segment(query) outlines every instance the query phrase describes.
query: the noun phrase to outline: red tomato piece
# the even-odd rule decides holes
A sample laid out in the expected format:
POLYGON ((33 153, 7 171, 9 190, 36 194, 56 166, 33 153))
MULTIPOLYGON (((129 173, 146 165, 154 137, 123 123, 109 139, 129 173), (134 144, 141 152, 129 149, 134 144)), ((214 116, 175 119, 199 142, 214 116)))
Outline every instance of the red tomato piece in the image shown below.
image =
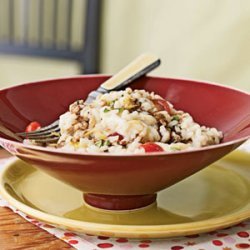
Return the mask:
POLYGON ((144 148, 145 152, 162 152, 164 151, 162 147, 154 143, 150 142, 144 144, 142 144, 141 147, 144 148))
POLYGON ((32 122, 26 127, 25 132, 30 132, 40 129, 41 127, 40 123, 39 123, 35 121, 32 122))
POLYGON ((153 101, 153 102, 157 109, 161 111, 165 110, 166 111, 167 111, 170 115, 171 111, 170 107, 167 101, 162 99, 156 99, 154 100, 153 101))
POLYGON ((120 134, 116 132, 111 134, 110 133, 109 137, 114 136, 118 136, 118 140, 119 142, 125 138, 120 134))

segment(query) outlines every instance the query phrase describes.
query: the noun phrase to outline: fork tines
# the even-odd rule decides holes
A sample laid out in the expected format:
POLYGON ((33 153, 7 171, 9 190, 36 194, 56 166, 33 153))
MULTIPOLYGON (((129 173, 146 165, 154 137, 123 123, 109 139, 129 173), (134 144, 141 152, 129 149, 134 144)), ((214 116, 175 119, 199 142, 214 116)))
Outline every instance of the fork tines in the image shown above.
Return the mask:
POLYGON ((59 139, 60 135, 59 121, 57 120, 51 124, 38 130, 30 132, 25 132, 17 133, 17 135, 25 139, 34 140, 38 143, 50 143, 55 142, 59 139))

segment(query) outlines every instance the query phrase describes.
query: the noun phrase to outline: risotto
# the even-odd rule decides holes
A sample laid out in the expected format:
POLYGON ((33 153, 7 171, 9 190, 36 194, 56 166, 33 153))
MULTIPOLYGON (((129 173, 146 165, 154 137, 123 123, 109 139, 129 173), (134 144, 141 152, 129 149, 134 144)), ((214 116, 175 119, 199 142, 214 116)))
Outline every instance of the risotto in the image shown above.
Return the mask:
POLYGON ((90 104, 85 104, 83 100, 79 100, 70 105, 69 111, 60 116, 59 124, 61 135, 56 147, 66 150, 94 153, 102 152, 115 153, 119 154, 124 153, 134 153, 157 152, 164 151, 171 152, 190 149, 197 148, 220 143, 223 134, 215 128, 210 128, 200 125, 194 121, 190 114, 180 110, 176 110, 173 105, 158 95, 144 90, 133 90, 128 88, 122 91, 114 91, 106 94, 100 95, 90 104))

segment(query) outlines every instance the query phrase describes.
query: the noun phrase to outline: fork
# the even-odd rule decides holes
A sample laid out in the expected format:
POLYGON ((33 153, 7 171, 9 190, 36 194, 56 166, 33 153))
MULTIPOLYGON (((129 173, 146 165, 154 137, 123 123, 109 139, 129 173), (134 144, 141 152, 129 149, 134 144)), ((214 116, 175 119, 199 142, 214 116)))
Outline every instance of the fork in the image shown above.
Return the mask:
MULTIPOLYGON (((86 103, 91 103, 98 95, 108 93, 111 91, 124 89, 128 85, 135 80, 141 77, 154 69, 159 66, 161 62, 159 58, 153 55, 149 54, 143 54, 137 58, 116 74, 100 85, 100 86, 97 90, 90 92, 85 102, 86 103)), ((17 136, 25 139, 34 140, 34 142, 41 144, 52 143, 56 143, 60 136, 59 120, 56 121, 46 126, 35 131, 30 132, 26 132, 16 133, 17 136)))

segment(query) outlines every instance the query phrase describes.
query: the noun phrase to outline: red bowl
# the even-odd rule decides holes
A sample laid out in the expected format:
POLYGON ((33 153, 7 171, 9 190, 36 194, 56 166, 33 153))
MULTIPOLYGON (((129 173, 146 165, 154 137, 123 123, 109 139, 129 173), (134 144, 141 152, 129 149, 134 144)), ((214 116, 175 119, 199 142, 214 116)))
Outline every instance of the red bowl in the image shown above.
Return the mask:
MULTIPOLYGON (((155 201, 157 192, 193 174, 232 151, 250 137, 250 95, 238 90, 214 84, 190 80, 174 79, 154 77, 144 77, 132 84, 131 87, 155 92, 170 101, 177 108, 190 113, 198 123, 215 128, 224 132, 224 138, 221 144, 202 148, 197 150, 193 150, 171 153, 162 152, 158 153, 121 155, 117 155, 102 153, 95 154, 63 152, 58 150, 26 145, 12 140, 4 134, 0 134, 0 144, 11 153, 52 176, 84 192, 84 200, 89 204, 100 208, 120 210, 138 208, 149 204, 155 201)), ((0 120, 4 126, 15 132, 24 131, 25 127, 32 121, 38 121, 44 126, 55 120, 68 109, 69 104, 78 99, 84 99, 90 91, 95 89, 109 77, 95 74, 64 79, 57 79, 25 84, 0 91, 0 120)))

